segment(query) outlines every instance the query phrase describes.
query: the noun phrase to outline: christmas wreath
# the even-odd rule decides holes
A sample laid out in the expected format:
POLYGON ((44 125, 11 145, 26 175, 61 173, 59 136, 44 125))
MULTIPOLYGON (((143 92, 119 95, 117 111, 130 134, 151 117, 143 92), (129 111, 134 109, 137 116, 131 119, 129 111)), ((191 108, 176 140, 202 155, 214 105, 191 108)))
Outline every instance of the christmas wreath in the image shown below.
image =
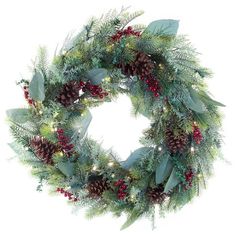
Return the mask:
POLYGON ((15 141, 10 144, 22 161, 31 166, 32 174, 39 178, 38 192, 42 190, 43 183, 47 183, 55 194, 62 194, 77 208, 86 206, 88 218, 111 211, 116 217, 126 212, 127 220, 122 227, 122 230, 144 215, 154 220, 156 205, 161 214, 181 208, 200 192, 206 186, 206 180, 212 173, 213 162, 219 155, 219 148, 222 141, 220 133, 221 119, 218 106, 224 106, 209 96, 205 79, 211 75, 209 70, 199 65, 197 54, 186 37, 177 35, 178 20, 157 20, 147 26, 137 25, 130 26, 130 22, 143 12, 128 13, 123 8, 121 12, 112 11, 98 19, 92 18, 79 34, 66 40, 62 48, 54 57, 52 62, 48 66, 45 49, 41 47, 33 68, 31 80, 22 79, 18 84, 22 87, 27 104, 27 108, 12 109, 7 111, 11 131, 15 141), (114 100, 121 92, 130 97, 135 113, 144 115, 150 119, 151 126, 143 132, 143 136, 140 140, 143 146, 134 151, 125 161, 121 161, 113 152, 104 150, 99 143, 88 136, 86 132, 92 118, 89 108, 114 100))

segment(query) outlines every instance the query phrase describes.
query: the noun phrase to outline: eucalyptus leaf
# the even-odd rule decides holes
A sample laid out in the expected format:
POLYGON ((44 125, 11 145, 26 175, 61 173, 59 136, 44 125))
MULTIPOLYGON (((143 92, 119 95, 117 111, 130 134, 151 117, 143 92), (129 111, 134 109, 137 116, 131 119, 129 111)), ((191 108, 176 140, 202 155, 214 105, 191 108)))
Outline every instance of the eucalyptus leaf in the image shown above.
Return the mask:
POLYGON ((153 150, 153 148, 151 147, 143 147, 139 148, 132 152, 128 158, 123 162, 121 162, 121 164, 125 169, 129 169, 139 160, 144 157, 145 157, 150 154, 153 150))
POLYGON ((202 91, 200 94, 201 98, 201 99, 206 105, 210 105, 217 106, 225 107, 225 105, 213 99, 206 93, 202 91))
POLYGON ((127 228, 135 222, 135 221, 144 213, 135 209, 128 217, 125 223, 122 225, 121 230, 123 230, 127 228))
POLYGON ((159 184, 164 182, 165 180, 170 174, 173 168, 173 165, 170 159, 169 160, 169 156, 164 156, 160 163, 157 166, 155 176, 156 184, 159 184))
POLYGON ((69 161, 65 162, 59 162, 57 166, 60 171, 67 177, 69 177, 73 176, 74 172, 74 163, 73 163, 69 161))
POLYGON ((93 69, 88 72, 87 73, 86 77, 91 81, 91 83, 95 85, 99 85, 106 76, 107 78, 107 70, 103 68, 96 68, 98 69, 93 69))
POLYGON ((43 101, 45 98, 44 80, 44 79, 40 72, 36 72, 33 77, 29 85, 29 91, 30 97, 34 100, 39 101, 43 101))
POLYGON ((17 108, 15 109, 11 109, 6 111, 7 116, 10 120, 15 122, 18 123, 25 123, 30 120, 30 116, 29 109, 21 108, 17 108))
POLYGON ((189 90, 189 95, 186 99, 185 97, 184 103, 188 108, 198 113, 201 113, 206 112, 206 108, 204 104, 200 99, 199 95, 197 93, 194 89, 190 87, 188 90, 189 90))
POLYGON ((82 117, 81 115, 81 118, 78 125, 79 125, 79 136, 81 140, 86 134, 87 132, 87 130, 90 124, 92 119, 92 115, 90 111, 88 109, 85 113, 84 112, 82 117))
POLYGON ((144 32, 149 32, 155 35, 159 34, 162 35, 169 36, 176 35, 178 30, 179 25, 179 21, 178 20, 168 19, 161 19, 163 20, 159 20, 151 22, 147 27, 144 32))
POLYGON ((164 191, 166 193, 170 191, 171 190, 181 182, 179 178, 177 176, 175 168, 173 168, 170 176, 165 186, 164 191))

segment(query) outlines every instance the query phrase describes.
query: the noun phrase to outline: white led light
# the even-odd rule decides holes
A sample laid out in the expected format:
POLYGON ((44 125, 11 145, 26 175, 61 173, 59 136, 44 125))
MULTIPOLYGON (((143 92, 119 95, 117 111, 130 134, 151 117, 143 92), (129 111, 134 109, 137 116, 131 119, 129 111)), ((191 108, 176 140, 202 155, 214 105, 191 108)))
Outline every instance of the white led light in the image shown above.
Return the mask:
POLYGON ((194 147, 191 147, 190 150, 193 154, 195 150, 194 147))
POLYGON ((92 170, 94 171, 97 170, 97 166, 93 166, 92 170))
POLYGON ((109 162, 108 165, 109 166, 111 167, 115 164, 113 162, 109 162))
POLYGON ((158 150, 161 151, 162 149, 161 145, 160 147, 159 145, 158 150))

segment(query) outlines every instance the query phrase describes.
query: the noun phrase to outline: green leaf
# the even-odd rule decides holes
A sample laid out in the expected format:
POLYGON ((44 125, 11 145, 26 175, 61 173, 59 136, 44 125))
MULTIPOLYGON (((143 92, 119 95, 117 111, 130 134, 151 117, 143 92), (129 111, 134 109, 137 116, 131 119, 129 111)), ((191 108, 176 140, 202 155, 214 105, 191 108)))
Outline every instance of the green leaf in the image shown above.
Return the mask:
POLYGON ((6 111, 7 117, 12 121, 17 123, 21 123, 21 124, 26 122, 30 120, 30 114, 28 109, 20 108, 16 108, 18 109, 11 109, 6 111))
POLYGON ((107 78, 108 73, 107 75, 107 70, 102 68, 97 68, 99 69, 93 69, 88 72, 86 76, 91 82, 91 83, 95 85, 99 85, 106 76, 107 78))
POLYGON ((69 177, 73 176, 74 172, 74 163, 73 163, 69 161, 65 162, 61 162, 57 164, 58 169, 67 177, 69 177))
POLYGON ((88 109, 85 113, 84 112, 82 117, 81 115, 81 118, 79 122, 79 136, 81 140, 85 135, 90 124, 92 119, 92 115, 90 111, 88 109))
POLYGON ((45 98, 44 80, 44 79, 40 72, 36 72, 33 77, 29 85, 29 91, 30 97, 34 100, 39 101, 43 101, 45 98))
POLYGON ((171 190, 181 182, 181 180, 177 177, 175 168, 174 167, 169 178, 165 186, 164 192, 166 193, 170 191, 171 190))
POLYGON ((169 158, 169 156, 164 156, 164 157, 161 161, 157 166, 156 171, 156 178, 155 176, 156 184, 158 184, 163 183, 165 179, 169 176, 173 168, 173 165, 169 158))
POLYGON ((198 94, 197 93, 194 89, 190 87, 188 90, 189 90, 189 95, 187 99, 185 101, 184 99, 184 104, 190 109, 198 113, 201 113, 206 112, 206 108, 204 104, 200 99, 198 94))
POLYGON ((218 106, 225 107, 225 105, 213 99, 206 93, 202 91, 201 90, 200 97, 201 95, 201 99, 207 106, 207 104, 209 105, 218 106))
POLYGON ((179 25, 179 21, 178 20, 168 19, 161 19, 163 20, 159 20, 151 22, 145 30, 144 32, 147 31, 155 35, 159 34, 162 35, 169 36, 176 35, 178 30, 179 25))
POLYGON ((149 147, 142 147, 135 150, 135 151, 131 153, 129 157, 123 162, 120 164, 126 169, 130 169, 132 166, 133 165, 139 160, 144 157, 145 157, 150 154, 153 150, 153 148, 149 147))
POLYGON ((142 214, 143 213, 137 210, 133 210, 129 217, 127 218, 126 222, 122 225, 121 230, 123 230, 127 228, 135 222, 142 214))

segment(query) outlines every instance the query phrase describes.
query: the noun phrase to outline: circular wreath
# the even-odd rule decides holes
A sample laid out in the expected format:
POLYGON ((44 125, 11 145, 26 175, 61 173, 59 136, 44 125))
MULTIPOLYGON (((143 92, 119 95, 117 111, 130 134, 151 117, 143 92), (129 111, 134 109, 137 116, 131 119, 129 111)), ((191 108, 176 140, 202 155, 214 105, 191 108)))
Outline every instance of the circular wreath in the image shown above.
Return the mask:
POLYGON ((124 211, 129 216, 121 229, 127 227, 140 217, 146 216, 154 220, 156 204, 161 214, 178 209, 185 205, 205 187, 206 180, 212 173, 212 165, 219 153, 221 138, 219 131, 221 119, 218 109, 222 104, 212 99, 208 94, 205 79, 211 75, 208 69, 200 66, 195 52, 186 37, 176 35, 179 22, 175 20, 157 20, 145 27, 138 25, 128 26, 131 21, 143 12, 129 14, 125 9, 120 12, 113 11, 99 19, 92 19, 77 36, 67 40, 60 51, 54 57, 52 63, 48 66, 45 51, 42 47, 34 64, 32 79, 20 81, 28 107, 8 110, 7 113, 11 130, 15 140, 11 145, 22 161, 32 167, 32 174, 40 179, 37 190, 41 191, 44 183, 50 185, 53 192, 63 195, 77 207, 88 206, 87 216, 91 217, 108 211, 119 217, 124 211), (110 151, 103 150, 99 144, 85 134, 92 118, 89 108, 114 100, 121 92, 130 97, 136 114, 142 114, 150 119, 151 124, 140 140, 143 146, 135 151, 124 161, 119 161, 118 157, 110 151))

